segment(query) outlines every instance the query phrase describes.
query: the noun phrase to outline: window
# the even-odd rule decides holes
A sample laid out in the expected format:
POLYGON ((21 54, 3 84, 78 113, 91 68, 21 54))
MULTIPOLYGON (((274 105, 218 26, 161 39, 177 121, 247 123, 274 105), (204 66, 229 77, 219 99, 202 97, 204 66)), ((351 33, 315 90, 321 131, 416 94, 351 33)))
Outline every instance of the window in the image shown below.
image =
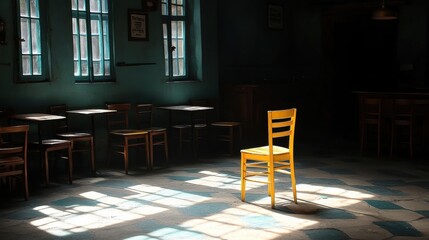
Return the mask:
POLYGON ((18 60, 19 62, 19 71, 18 82, 32 82, 47 81, 48 79, 49 68, 48 59, 48 49, 47 42, 44 38, 45 28, 46 24, 44 20, 41 16, 45 15, 40 11, 44 9, 40 4, 42 3, 38 0, 17 0, 18 16, 18 39, 20 39, 18 60))
POLYGON ((111 43, 111 35, 109 29, 110 20, 109 17, 109 0, 71 0, 72 6, 72 21, 73 41, 74 75, 77 82, 104 82, 113 80, 112 73, 113 68, 112 66, 113 60, 111 57, 112 48, 111 43))
POLYGON ((165 75, 171 79, 183 78, 187 76, 186 51, 186 9, 185 0, 162 0, 163 32, 164 49, 165 67, 165 75))

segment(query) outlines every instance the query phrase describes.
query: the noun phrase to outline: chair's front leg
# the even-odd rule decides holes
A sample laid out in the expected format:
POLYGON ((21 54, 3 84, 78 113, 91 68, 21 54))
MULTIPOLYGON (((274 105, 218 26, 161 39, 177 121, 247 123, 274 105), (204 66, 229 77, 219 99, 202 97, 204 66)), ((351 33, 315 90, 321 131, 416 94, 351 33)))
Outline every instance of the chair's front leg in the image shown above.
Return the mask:
POLYGON ((241 153, 241 199, 244 203, 245 199, 246 183, 246 157, 244 153, 241 153))

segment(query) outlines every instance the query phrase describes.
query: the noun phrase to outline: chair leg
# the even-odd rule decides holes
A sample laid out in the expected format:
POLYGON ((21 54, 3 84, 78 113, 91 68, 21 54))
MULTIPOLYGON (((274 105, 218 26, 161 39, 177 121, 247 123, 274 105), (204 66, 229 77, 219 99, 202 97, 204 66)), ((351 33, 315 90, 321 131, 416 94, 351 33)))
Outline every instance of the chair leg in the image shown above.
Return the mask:
POLYGON ((166 164, 168 165, 169 160, 168 149, 168 143, 167 134, 165 131, 164 136, 164 148, 165 154, 166 164))
POLYGON ((234 127, 230 127, 229 130, 229 149, 230 155, 232 158, 233 154, 233 147, 234 133, 233 135, 234 131, 234 127))
POLYGON ((271 197, 271 208, 274 209, 275 207, 275 190, 274 173, 274 167, 272 163, 270 166, 269 164, 268 182, 269 180, 269 193, 271 197))
POLYGON ((396 130, 394 125, 393 124, 392 122, 391 133, 391 139, 390 154, 391 159, 393 155, 393 149, 394 147, 396 130))
POLYGON ((241 199, 244 203, 245 199, 246 183, 246 159, 243 153, 241 155, 241 199))
POLYGON ((150 142, 149 141, 149 137, 147 133, 145 136, 146 155, 147 165, 147 169, 152 169, 153 161, 153 146, 149 146, 150 142), (150 150, 151 148, 152 150, 152 151, 150 150))
POLYGON ((124 145, 123 149, 124 155, 124 160, 125 174, 129 175, 128 174, 128 156, 129 158, 128 153, 128 139, 124 139, 124 145))
POLYGON ((45 185, 49 185, 49 156, 48 151, 46 151, 44 152, 44 156, 45 164, 44 162, 45 176, 45 185))
POLYGON ((152 133, 150 132, 149 131, 150 136, 149 137, 150 153, 150 163, 148 165, 148 169, 152 169, 154 156, 154 152, 153 139, 154 137, 152 133))
POLYGON ((29 197, 28 179, 27 166, 27 165, 24 165, 23 173, 24 189, 25 193, 24 191, 25 200, 27 201, 29 197))
POLYGON ((91 161, 91 166, 92 174, 94 177, 96 173, 95 164, 95 155, 94 142, 92 137, 90 140, 91 161))
POLYGON ((377 158, 380 159, 381 153, 381 127, 379 123, 377 126, 377 158))
MULTIPOLYGON (((290 167, 290 174, 292 187, 294 202, 295 204, 299 203, 297 201, 297 197, 296 182, 295 175, 294 164, 291 164, 290 167)), ((290 163, 294 162, 293 158, 291 158, 290 163)))
POLYGON ((69 178, 69 184, 72 184, 73 168, 72 150, 72 148, 70 145, 68 148, 68 162, 69 174, 68 172, 69 178))
POLYGON ((413 159, 413 129, 411 125, 410 127, 409 140, 410 144, 409 149, 410 147, 410 159, 413 159))

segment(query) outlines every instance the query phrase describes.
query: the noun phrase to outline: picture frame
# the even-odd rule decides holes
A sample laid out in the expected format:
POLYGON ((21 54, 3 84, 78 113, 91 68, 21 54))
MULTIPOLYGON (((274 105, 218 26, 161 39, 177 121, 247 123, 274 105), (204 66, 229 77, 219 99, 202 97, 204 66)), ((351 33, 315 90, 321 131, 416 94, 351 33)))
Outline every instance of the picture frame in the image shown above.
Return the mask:
POLYGON ((283 29, 284 21, 283 13, 284 13, 282 5, 274 4, 268 4, 268 28, 273 29, 283 29))
POLYGON ((128 12, 128 37, 129 41, 145 41, 149 40, 148 27, 148 15, 143 12, 143 11, 139 10, 129 9, 128 12))
POLYGON ((142 0, 142 9, 144 12, 148 12, 155 11, 157 10, 160 2, 158 1, 160 0, 142 0))

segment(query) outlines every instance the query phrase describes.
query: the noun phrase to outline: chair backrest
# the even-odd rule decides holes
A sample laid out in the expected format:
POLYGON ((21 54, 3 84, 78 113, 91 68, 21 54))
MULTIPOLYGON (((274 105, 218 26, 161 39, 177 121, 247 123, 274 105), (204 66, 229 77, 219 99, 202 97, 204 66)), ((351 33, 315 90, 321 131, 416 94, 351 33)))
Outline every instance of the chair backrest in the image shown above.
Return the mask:
POLYGON ((362 120, 363 119, 380 119, 381 117, 381 99, 379 98, 366 97, 362 100, 360 112, 362 120))
POLYGON ((0 141, 0 158, 7 157, 10 155, 20 154, 24 160, 26 160, 27 154, 28 133, 29 129, 29 125, 18 125, 14 126, 0 127, 0 139, 4 139, 0 141))
POLYGON ((411 120, 413 117, 413 100, 411 99, 393 99, 393 116, 395 119, 402 120, 411 120))
POLYGON ((114 104, 106 104, 107 109, 116 110, 116 112, 112 113, 108 113, 107 118, 107 126, 108 130, 125 129, 129 128, 129 117, 128 115, 131 108, 131 104, 127 103, 116 103, 114 104))
POLYGON ((270 153, 272 153, 274 145, 278 145, 287 146, 291 154, 293 153, 296 118, 296 114, 297 108, 291 108, 291 109, 268 111, 268 138, 270 153))
POLYGON ((139 129, 147 129, 152 127, 153 117, 153 104, 147 103, 136 104, 136 124, 139 129))
MULTIPOLYGON (((67 116, 65 112, 69 109, 68 108, 66 104, 58 104, 56 105, 50 105, 49 108, 49 113, 51 114, 63 116, 67 116)), ((67 118, 63 120, 61 120, 53 121, 53 123, 55 130, 56 133, 63 133, 68 131, 68 122, 67 118)))

